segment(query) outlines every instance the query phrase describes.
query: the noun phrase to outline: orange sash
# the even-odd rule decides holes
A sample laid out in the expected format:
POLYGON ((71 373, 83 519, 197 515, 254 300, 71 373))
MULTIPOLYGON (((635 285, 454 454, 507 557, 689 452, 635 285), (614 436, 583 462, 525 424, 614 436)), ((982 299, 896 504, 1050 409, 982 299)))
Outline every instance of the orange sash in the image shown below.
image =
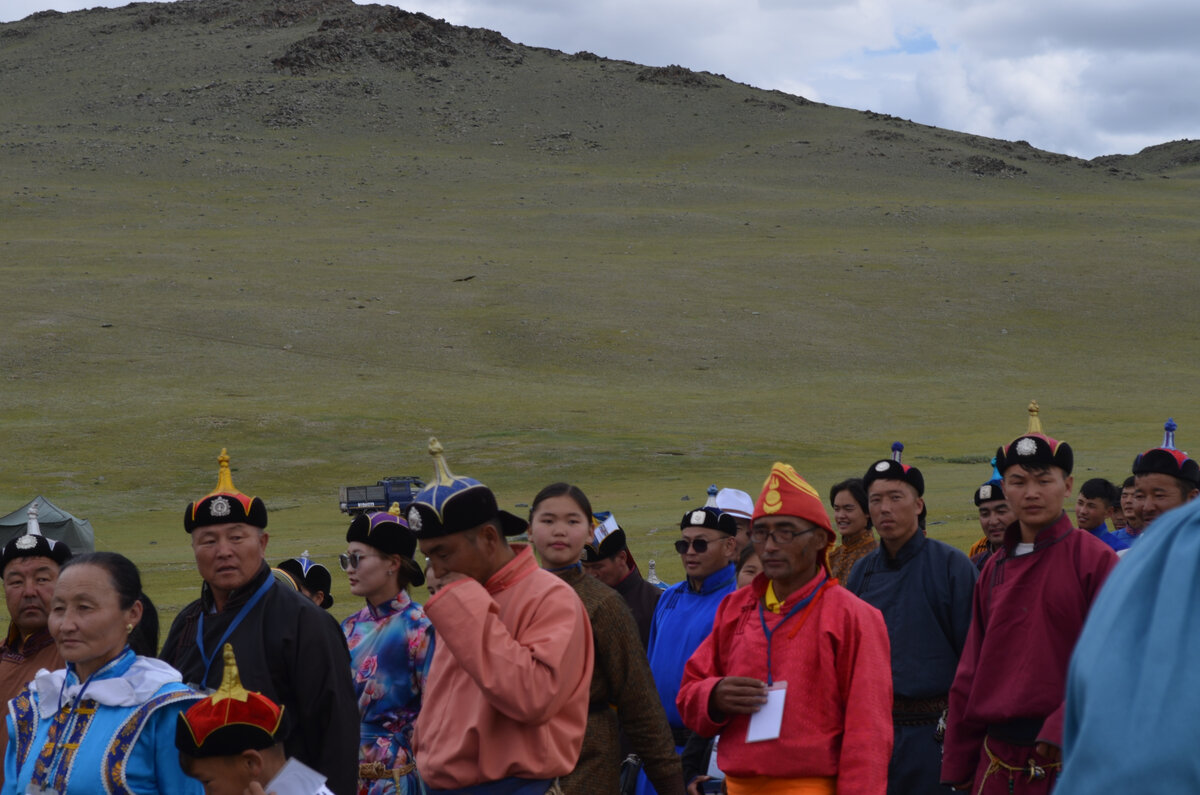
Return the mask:
POLYGON ((777 778, 764 776, 746 777, 731 777, 726 777, 726 788, 729 795, 836 795, 836 777, 777 778))

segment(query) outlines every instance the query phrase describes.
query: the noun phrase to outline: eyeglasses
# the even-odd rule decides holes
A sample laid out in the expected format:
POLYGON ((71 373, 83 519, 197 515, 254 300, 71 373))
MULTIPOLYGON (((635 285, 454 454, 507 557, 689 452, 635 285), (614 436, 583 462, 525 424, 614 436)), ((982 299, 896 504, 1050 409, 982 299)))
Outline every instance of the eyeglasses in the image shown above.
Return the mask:
POLYGON ((682 539, 675 542, 674 547, 678 554, 687 554, 690 545, 696 553, 701 554, 706 552, 710 544, 717 543, 716 541, 710 541, 701 537, 690 539, 682 539))
POLYGON ((347 571, 358 568, 363 559, 369 557, 382 557, 382 556, 366 553, 353 552, 351 553, 344 553, 339 555, 339 565, 343 571, 347 571))
POLYGON ((783 529, 768 530, 764 528, 752 528, 749 532, 749 536, 752 542, 758 544, 765 543, 768 537, 775 543, 779 545, 786 545, 791 543, 797 538, 801 536, 812 532, 818 528, 811 527, 804 530, 798 531, 783 529))

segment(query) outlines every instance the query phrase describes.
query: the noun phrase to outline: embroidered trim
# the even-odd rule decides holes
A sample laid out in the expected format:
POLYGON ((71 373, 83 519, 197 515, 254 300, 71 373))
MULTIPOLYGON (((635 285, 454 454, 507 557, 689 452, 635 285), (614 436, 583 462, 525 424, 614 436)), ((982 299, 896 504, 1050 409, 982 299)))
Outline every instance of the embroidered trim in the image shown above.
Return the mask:
POLYGON ((108 795, 134 795, 128 786, 126 779, 126 763, 145 725, 154 712, 163 707, 176 702, 185 701, 197 702, 202 698, 201 694, 188 690, 177 690, 154 697, 136 709, 122 724, 108 744, 103 759, 102 770, 103 784, 108 795))
POLYGON ((30 689, 26 689, 10 702, 9 710, 16 732, 15 742, 18 768, 22 767, 26 763, 33 741, 37 734, 39 722, 39 713, 33 702, 30 689))

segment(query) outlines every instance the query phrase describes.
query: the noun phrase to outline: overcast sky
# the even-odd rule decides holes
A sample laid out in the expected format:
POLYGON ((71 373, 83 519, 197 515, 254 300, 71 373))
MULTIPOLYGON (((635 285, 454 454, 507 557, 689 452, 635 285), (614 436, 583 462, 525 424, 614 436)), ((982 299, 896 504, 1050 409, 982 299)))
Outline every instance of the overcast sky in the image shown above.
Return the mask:
MULTIPOLYGON (((1090 158, 1101 154, 1134 153, 1147 146, 1183 138, 1200 138, 1200 0, 730 0, 405 0, 400 7, 463 25, 493 29, 519 43, 656 65, 679 64, 764 88, 778 89, 828 104, 887 113, 921 123, 1010 140, 1026 140, 1038 148, 1090 158)), ((10 21, 47 8, 66 11, 98 5, 95 0, 0 0, 0 21, 10 21)))

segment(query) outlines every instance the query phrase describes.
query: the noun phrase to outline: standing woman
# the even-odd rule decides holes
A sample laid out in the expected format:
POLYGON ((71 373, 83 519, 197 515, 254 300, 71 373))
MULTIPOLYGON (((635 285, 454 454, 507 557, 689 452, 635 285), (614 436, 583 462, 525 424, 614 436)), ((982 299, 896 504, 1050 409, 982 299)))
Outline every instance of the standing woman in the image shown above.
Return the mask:
POLYGON ((32 792, 53 792, 62 795, 182 795, 202 792, 201 785, 181 772, 174 741, 178 714, 201 698, 182 684, 180 674, 166 663, 134 652, 152 653, 157 645, 157 624, 152 605, 142 592, 138 568, 121 554, 95 551, 65 561, 52 597, 48 626, 66 663, 66 669, 39 672, 30 685, 8 704, 9 741, 5 754, 4 795, 32 792))
POLYGON ((342 626, 351 655, 352 670, 361 718, 358 795, 409 795, 426 792, 415 768, 411 740, 433 654, 433 629, 421 606, 410 600, 406 586, 424 584, 424 573, 413 561, 416 539, 394 504, 391 511, 355 517, 346 535, 347 552, 339 557, 342 569, 347 572, 351 593, 366 599, 366 606, 343 621, 342 626))
POLYGON ((585 544, 592 539, 592 512, 590 502, 579 487, 557 482, 544 488, 532 501, 529 534, 544 567, 570 584, 582 601, 592 626, 596 662, 590 689, 590 705, 583 747, 576 768, 560 782, 564 795, 620 792, 618 775, 622 759, 618 726, 629 739, 630 750, 641 758, 647 777, 661 795, 682 795, 685 791, 681 765, 634 617, 618 592, 582 572, 581 556, 585 544))

